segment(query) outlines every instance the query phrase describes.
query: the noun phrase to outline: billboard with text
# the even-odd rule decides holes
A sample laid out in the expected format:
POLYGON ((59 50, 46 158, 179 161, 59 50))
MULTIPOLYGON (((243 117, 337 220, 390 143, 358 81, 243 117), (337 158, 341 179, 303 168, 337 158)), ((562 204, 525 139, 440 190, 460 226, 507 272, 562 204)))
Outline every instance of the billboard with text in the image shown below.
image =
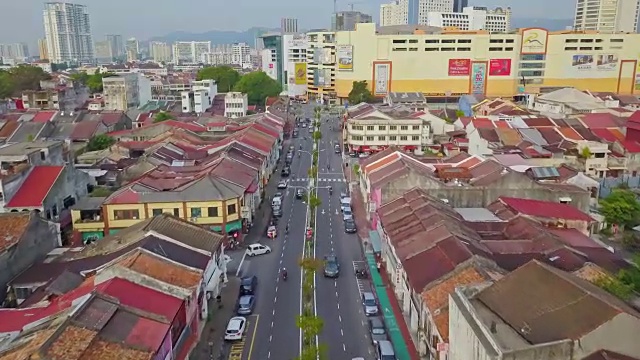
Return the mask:
POLYGON ((336 48, 337 59, 338 65, 338 70, 343 71, 353 71, 353 45, 338 45, 336 48))
POLYGON ((489 76, 509 76, 511 73, 511 59, 491 59, 489 62, 489 76))
POLYGON ((471 69, 471 59, 449 59, 448 68, 448 76, 469 76, 471 69))

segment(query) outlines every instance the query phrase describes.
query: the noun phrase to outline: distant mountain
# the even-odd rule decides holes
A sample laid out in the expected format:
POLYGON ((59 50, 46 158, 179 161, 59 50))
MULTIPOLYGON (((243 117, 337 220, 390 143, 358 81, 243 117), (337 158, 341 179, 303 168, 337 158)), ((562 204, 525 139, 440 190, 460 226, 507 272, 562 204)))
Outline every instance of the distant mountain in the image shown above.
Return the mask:
POLYGON ((171 33, 161 36, 151 38, 147 41, 157 41, 171 43, 179 41, 211 41, 213 45, 237 43, 243 42, 253 46, 257 37, 266 33, 275 31, 279 31, 279 29, 274 29, 258 27, 253 27, 243 32, 231 31, 222 31, 214 30, 202 33, 193 33, 180 31, 171 33))
POLYGON ((565 30, 568 26, 570 29, 573 25, 573 19, 547 19, 525 18, 512 18, 512 28, 522 28, 537 27, 544 28, 551 31, 565 30))

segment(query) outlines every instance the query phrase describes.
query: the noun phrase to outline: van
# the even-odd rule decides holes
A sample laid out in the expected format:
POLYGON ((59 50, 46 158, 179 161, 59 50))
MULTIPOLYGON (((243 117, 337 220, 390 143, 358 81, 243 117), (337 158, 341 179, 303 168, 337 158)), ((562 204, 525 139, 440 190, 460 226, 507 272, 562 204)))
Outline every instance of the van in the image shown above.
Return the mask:
POLYGON ((391 342, 387 340, 381 340, 376 343, 376 351, 377 359, 382 360, 395 360, 397 359, 391 342))

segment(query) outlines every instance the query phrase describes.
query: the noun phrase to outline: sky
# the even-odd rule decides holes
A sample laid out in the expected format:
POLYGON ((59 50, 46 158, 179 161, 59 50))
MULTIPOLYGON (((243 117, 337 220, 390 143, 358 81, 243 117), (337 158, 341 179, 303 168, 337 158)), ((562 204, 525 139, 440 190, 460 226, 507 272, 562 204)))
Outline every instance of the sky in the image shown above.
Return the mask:
MULTIPOLYGON (((76 0, 70 1, 88 6, 94 39, 103 39, 105 34, 119 34, 126 38, 135 37, 142 40, 176 31, 182 31, 198 33, 214 30, 230 30, 243 31, 252 27, 265 27, 278 28, 282 17, 298 18, 298 26, 303 29, 326 28, 330 26, 330 16, 333 10, 333 1, 285 0, 239 0, 233 1, 211 0, 76 0)), ((0 0, 0 43, 26 42, 33 46, 44 35, 42 13, 44 0, 0 0)), ((541 18, 568 19, 572 18, 575 5, 575 0, 538 0, 534 1, 512 0, 471 0, 472 5, 492 7, 500 6, 504 7, 511 6, 516 18, 541 18)), ((379 5, 388 0, 338 0, 338 10, 349 10, 349 3, 354 3, 354 10, 371 14, 377 20, 379 16, 379 5)))

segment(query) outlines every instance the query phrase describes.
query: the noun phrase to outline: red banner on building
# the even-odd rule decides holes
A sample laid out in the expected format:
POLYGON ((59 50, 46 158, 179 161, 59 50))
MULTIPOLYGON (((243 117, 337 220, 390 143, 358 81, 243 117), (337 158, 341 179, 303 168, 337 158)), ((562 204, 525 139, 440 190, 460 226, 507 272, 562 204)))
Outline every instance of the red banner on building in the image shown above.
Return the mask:
POLYGON ((448 76, 470 76, 471 59, 449 59, 448 70, 448 76))

